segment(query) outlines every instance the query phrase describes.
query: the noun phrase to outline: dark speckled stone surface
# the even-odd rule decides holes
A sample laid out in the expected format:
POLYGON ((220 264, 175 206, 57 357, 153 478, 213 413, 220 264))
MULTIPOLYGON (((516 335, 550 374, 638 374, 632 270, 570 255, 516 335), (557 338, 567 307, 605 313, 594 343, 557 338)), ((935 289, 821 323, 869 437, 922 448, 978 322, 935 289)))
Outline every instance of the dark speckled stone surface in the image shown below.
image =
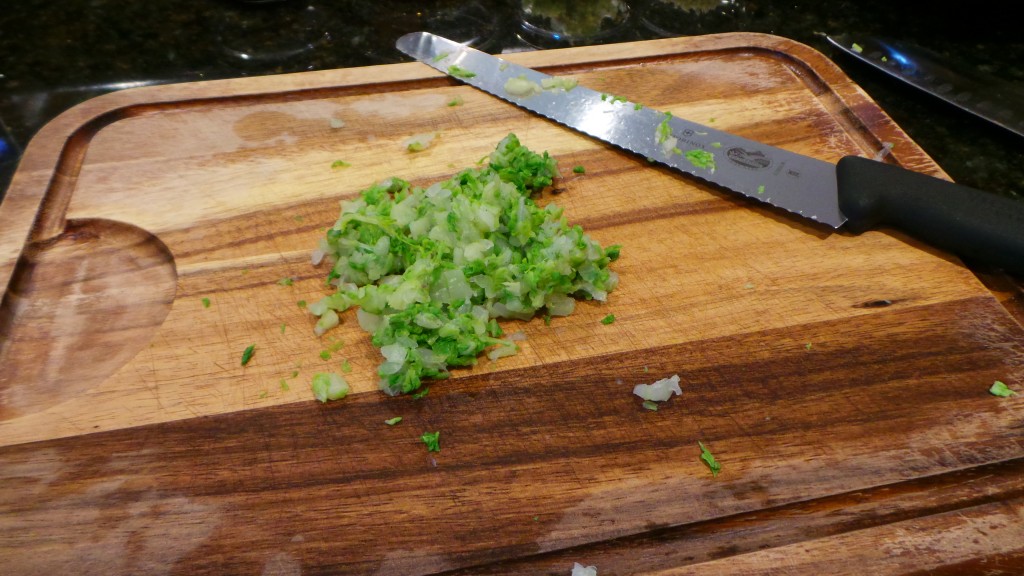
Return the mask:
POLYGON ((994 126, 865 65, 831 46, 819 33, 887 36, 919 45, 941 54, 951 66, 982 71, 1024 85, 1024 40, 1016 19, 1010 16, 1012 3, 982 3, 970 10, 929 3, 927 8, 911 3, 865 1, 848 2, 736 0, 716 2, 675 0, 528 0, 474 1, 326 0, 247 2, 236 0, 65 0, 58 3, 40 0, 10 0, 0 11, 0 189, 4 189, 22 148, 42 125, 68 107, 97 95, 129 86, 402 62, 405 58, 392 47, 396 38, 409 31, 427 30, 470 43, 490 52, 737 31, 775 33, 807 44, 828 55, 871 95, 956 182, 1018 198, 1024 191, 1024 138, 994 126), (576 33, 572 40, 554 38, 529 24, 576 33))

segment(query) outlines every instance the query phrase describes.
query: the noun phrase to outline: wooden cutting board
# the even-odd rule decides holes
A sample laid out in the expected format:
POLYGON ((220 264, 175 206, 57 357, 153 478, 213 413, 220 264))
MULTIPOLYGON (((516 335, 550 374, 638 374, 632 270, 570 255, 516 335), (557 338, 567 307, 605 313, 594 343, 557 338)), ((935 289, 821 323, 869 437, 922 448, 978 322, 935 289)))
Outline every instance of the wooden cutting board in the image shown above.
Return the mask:
MULTIPOLYGON (((5 574, 569 574, 574 562, 597 566, 600 574, 828 574, 965 573, 983 567, 1017 574, 1024 563, 1024 400, 988 394, 995 379, 1024 390, 1024 331, 972 273, 954 259, 892 232, 833 233, 665 170, 529 114, 414 63, 144 88, 110 94, 77 106, 44 128, 29 146, 0 213, 0 564, 5 574), (322 298, 326 269, 311 266, 310 251, 339 214, 339 201, 390 175, 427 185, 475 163, 509 133, 559 159, 564 176, 540 201, 557 203, 603 245, 621 244, 620 286, 605 304, 581 303, 569 318, 504 324, 527 335, 518 355, 460 370, 419 399, 386 397, 375 389, 379 355, 348 311, 340 327, 319 339, 299 302, 322 298), (325 406, 310 397, 310 377, 348 362, 353 395, 325 406), (643 409, 631 388, 677 373, 684 391, 656 412, 643 409), (402 140, 429 130, 441 135, 428 151, 407 153, 402 140), (711 450, 723 468, 715 477, 700 459, 699 441, 711 450), (440 430, 441 452, 429 454, 419 436, 440 430), (239 358, 250 343, 257 351, 245 368, 239 358)), ((589 87, 826 161, 894 146, 886 161, 942 177, 940 169, 836 66, 807 46, 769 35, 727 34, 508 55, 509 60, 576 78, 589 87)))

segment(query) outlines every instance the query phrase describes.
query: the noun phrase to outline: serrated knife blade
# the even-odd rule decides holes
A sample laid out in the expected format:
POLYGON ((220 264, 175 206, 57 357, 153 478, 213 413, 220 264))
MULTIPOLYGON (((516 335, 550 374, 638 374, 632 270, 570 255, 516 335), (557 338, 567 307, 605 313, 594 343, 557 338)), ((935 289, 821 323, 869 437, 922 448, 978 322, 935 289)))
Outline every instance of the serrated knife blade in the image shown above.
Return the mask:
POLYGON ((416 32, 400 37, 395 46, 409 56, 481 90, 588 135, 722 187, 835 228, 842 226, 856 234, 878 226, 892 226, 967 259, 1016 273, 1024 273, 1024 203, 868 159, 850 156, 834 164, 734 135, 581 86, 564 89, 558 86, 558 79, 430 33, 416 32))

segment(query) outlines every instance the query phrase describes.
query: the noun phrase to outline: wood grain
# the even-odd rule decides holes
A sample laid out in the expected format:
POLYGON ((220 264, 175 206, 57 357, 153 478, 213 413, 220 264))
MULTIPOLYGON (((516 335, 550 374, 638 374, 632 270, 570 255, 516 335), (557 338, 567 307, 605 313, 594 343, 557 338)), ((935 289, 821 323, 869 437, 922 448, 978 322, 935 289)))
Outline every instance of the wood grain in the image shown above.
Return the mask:
MULTIPOLYGON (((852 573, 869 564, 882 573, 1020 566, 1022 400, 987 394, 996 378, 1019 390, 1024 372, 1024 330, 976 276, 952 258, 890 232, 832 233, 656 167, 448 80, 421 65, 410 64, 130 90, 89 101, 48 125, 29 146, 0 213, 0 546, 0 563, 16 573, 568 574, 574 561, 599 560, 602 574, 852 573), (338 329, 319 339, 299 302, 328 294, 308 255, 345 198, 392 174, 425 186, 477 161, 509 132, 558 158, 566 175, 544 196, 604 244, 622 244, 621 284, 607 304, 582 303, 568 319, 505 323, 528 336, 519 355, 460 371, 419 400, 383 397, 375 388, 378 355, 349 312, 338 329), (339 404, 319 405, 309 397, 309 378, 349 360, 354 394, 339 404), (632 386, 679 373, 685 392, 656 413, 641 409, 632 386), (418 155, 403 152, 402 140, 424 130, 442 134, 436 145, 418 155), (708 445, 724 467, 717 478, 699 461, 698 440, 708 445), (428 454, 418 435, 441 430, 442 452, 428 454), (969 536, 980 529, 988 536, 958 547, 942 534, 969 536), (256 356, 245 368, 238 360, 244 347, 256 343, 256 356), (618 320, 607 327, 598 320, 611 311, 618 320)), ((896 142, 891 162, 941 176, 939 168, 833 64, 806 47, 772 35, 735 34, 511 55, 519 63, 577 77, 587 86, 831 162, 846 154, 872 155, 885 142, 896 142)))

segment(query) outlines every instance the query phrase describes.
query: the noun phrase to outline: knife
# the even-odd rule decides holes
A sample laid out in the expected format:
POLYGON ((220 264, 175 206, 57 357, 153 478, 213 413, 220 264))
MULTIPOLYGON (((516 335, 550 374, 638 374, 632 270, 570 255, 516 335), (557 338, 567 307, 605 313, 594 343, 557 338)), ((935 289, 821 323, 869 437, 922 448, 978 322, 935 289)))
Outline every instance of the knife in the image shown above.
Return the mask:
POLYGON ((877 227, 892 227, 971 262, 1024 275, 1024 203, 866 158, 848 155, 834 164, 727 133, 580 86, 570 87, 553 77, 429 33, 419 32, 402 36, 395 45, 400 51, 461 81, 583 133, 661 163, 702 180, 826 225, 858 234, 877 227))
POLYGON ((1024 137, 1024 90, 1019 86, 976 71, 954 69, 942 63, 942 57, 936 53, 916 45, 889 39, 867 36, 854 41, 847 35, 825 36, 826 40, 849 55, 885 73, 963 110, 1024 137))

